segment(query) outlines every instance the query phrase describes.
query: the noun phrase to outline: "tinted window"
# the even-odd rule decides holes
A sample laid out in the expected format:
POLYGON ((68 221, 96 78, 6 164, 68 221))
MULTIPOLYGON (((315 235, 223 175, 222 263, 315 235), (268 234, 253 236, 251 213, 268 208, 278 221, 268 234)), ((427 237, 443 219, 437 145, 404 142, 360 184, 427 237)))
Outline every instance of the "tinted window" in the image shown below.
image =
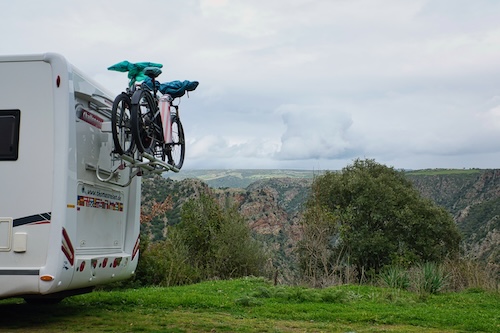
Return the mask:
POLYGON ((17 160, 18 158, 19 135, 20 115, 20 110, 0 110, 0 160, 17 160))

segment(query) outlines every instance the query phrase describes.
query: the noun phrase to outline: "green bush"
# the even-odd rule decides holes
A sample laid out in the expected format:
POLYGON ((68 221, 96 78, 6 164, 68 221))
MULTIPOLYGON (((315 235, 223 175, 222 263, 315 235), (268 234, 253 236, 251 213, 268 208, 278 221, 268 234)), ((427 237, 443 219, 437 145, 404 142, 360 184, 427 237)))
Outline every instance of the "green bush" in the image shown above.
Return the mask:
POLYGON ((188 263, 188 253, 187 249, 175 228, 170 228, 167 239, 157 242, 149 243, 140 257, 138 271, 136 279, 144 286, 149 285, 169 286, 186 284, 195 282, 199 280, 199 274, 188 263))
POLYGON ((396 289, 400 289, 405 290, 409 288, 410 284, 410 279, 407 270, 399 266, 386 266, 381 272, 379 276, 382 284, 387 287, 396 289))
POLYGON ((427 262, 418 265, 413 269, 414 275, 414 285, 415 291, 422 295, 429 294, 436 294, 440 292, 447 285, 448 275, 444 271, 443 266, 437 264, 432 262, 427 262))
POLYGON ((189 259, 189 264, 198 271, 202 279, 220 278, 225 279, 252 275, 257 276, 262 275, 266 257, 260 244, 252 238, 250 230, 246 222, 234 207, 221 207, 213 197, 202 193, 199 198, 190 200, 183 205, 181 223, 177 226, 183 244, 185 244, 189 259))

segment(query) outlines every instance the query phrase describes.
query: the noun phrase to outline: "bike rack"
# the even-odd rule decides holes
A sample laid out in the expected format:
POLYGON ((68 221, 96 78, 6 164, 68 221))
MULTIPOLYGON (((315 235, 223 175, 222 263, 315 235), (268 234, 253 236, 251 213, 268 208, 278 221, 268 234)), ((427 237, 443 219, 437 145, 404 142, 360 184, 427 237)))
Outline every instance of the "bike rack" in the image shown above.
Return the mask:
POLYGON ((143 161, 143 159, 138 160, 131 157, 127 155, 121 155, 120 158, 130 163, 130 167, 139 167, 149 172, 154 173, 160 174, 168 171, 179 172, 179 169, 154 157, 153 155, 146 153, 142 153, 138 155, 147 159, 147 161, 143 161))
POLYGON ((139 154, 137 159, 127 155, 120 155, 113 153, 112 155, 123 162, 113 170, 105 170, 100 168, 98 164, 95 166, 88 163, 86 165, 86 170, 95 171, 98 181, 110 183, 122 187, 126 187, 130 185, 134 177, 146 173, 151 173, 160 174, 168 171, 179 172, 179 169, 154 157, 153 155, 146 153, 139 154), (120 180, 120 175, 119 170, 122 170, 128 166, 131 170, 128 182, 124 184, 120 184, 117 180, 120 180))

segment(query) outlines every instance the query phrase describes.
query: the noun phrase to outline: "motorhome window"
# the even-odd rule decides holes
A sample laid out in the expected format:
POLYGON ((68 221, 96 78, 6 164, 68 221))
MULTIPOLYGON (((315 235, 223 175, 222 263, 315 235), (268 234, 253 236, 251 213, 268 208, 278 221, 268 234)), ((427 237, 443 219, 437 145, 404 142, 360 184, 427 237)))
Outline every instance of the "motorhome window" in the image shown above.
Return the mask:
POLYGON ((0 110, 0 161, 10 161, 18 159, 19 137, 20 114, 20 110, 0 110))

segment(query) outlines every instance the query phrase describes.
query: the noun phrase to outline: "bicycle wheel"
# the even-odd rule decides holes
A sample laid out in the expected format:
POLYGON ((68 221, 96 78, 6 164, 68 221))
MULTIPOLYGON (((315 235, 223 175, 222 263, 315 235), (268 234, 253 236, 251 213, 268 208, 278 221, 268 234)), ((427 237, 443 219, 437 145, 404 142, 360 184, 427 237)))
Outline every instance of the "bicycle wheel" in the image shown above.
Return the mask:
POLYGON ((155 102, 151 94, 144 90, 137 90, 132 97, 132 134, 138 150, 142 153, 146 152, 148 153, 152 153, 157 141, 157 134, 158 120, 155 121, 155 115, 157 107, 155 102))
POLYGON ((114 145, 114 152, 121 155, 132 153, 134 148, 134 142, 132 138, 131 127, 131 108, 130 110, 131 102, 129 97, 126 93, 122 93, 116 97, 113 103, 111 116, 112 126, 112 134, 114 145))
POLYGON ((168 159, 168 163, 177 168, 181 169, 183 164, 185 153, 185 140, 183 128, 182 124, 180 120, 177 116, 172 116, 172 143, 166 144, 166 152, 168 159))

